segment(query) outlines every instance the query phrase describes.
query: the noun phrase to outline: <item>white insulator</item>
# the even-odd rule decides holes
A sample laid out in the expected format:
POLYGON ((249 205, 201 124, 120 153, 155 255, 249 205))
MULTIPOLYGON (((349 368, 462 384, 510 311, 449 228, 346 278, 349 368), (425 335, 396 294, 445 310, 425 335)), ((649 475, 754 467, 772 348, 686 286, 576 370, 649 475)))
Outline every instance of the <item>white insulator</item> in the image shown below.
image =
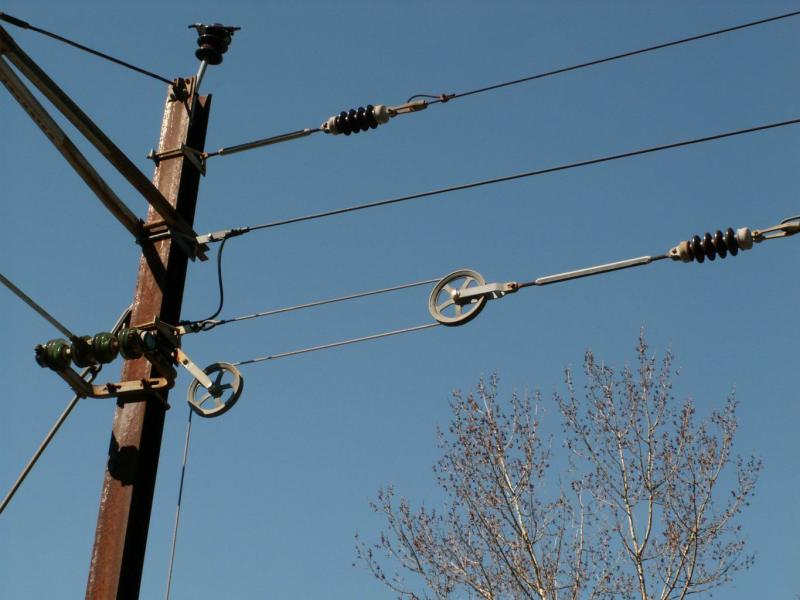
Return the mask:
POLYGON ((392 116, 387 106, 385 105, 379 104, 374 106, 373 113, 375 118, 379 124, 384 124, 388 122, 392 116))
POLYGON ((320 126, 321 130, 328 134, 338 135, 340 132, 336 126, 337 115, 333 115, 328 119, 320 126))
POLYGON ((753 237, 750 228, 741 228, 736 231, 736 239, 740 249, 743 250, 750 250, 753 246, 753 237))
POLYGON ((692 254, 689 248, 689 241, 682 241, 681 243, 670 250, 669 255, 672 260, 680 260, 687 263, 693 260, 692 254))

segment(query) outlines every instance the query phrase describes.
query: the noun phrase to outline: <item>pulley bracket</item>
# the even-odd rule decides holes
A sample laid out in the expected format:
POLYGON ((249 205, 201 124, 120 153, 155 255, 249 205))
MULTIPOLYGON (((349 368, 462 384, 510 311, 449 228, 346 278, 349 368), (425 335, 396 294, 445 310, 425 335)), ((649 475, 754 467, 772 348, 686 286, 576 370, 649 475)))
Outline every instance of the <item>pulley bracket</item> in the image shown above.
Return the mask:
POLYGON ((500 283, 486 284, 474 287, 469 287, 463 290, 455 290, 452 296, 455 303, 463 305, 475 302, 480 298, 488 300, 498 299, 508 294, 517 292, 519 288, 517 282, 500 283))

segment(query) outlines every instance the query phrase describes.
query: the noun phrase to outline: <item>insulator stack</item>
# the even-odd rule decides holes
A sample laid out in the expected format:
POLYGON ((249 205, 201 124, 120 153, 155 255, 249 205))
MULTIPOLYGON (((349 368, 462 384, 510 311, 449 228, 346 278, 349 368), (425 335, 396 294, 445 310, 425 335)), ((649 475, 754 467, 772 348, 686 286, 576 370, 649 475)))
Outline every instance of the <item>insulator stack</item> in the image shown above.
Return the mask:
POLYGON ((232 39, 233 34, 241 28, 237 27, 230 27, 217 23, 207 25, 198 23, 188 26, 196 29, 198 33, 198 38, 197 42, 198 48, 195 52, 195 56, 200 60, 206 62, 210 65, 219 65, 223 60, 223 56, 227 51, 232 39))
POLYGON ((343 111, 338 115, 330 117, 321 127, 324 132, 335 135, 341 134, 348 135, 377 128, 381 124, 388 122, 391 116, 388 108, 384 105, 367 105, 367 107, 361 107, 347 111, 343 111))
POLYGON ((120 354, 127 359, 139 358, 148 352, 155 351, 157 344, 156 338, 148 332, 144 333, 135 328, 124 328, 116 335, 109 332, 103 332, 90 336, 75 337, 69 341, 62 339, 49 340, 46 344, 35 347, 37 363, 42 367, 60 371, 67 369, 71 363, 80 368, 84 368, 113 362, 120 354))
POLYGON ((742 228, 735 231, 729 227, 725 232, 718 230, 713 234, 706 232, 703 236, 695 235, 690 239, 682 242, 671 250, 669 254, 672 259, 687 262, 695 261, 702 264, 707 257, 712 262, 718 255, 722 260, 729 254, 736 256, 740 250, 750 250, 753 245, 753 237, 751 231, 747 228, 742 228))

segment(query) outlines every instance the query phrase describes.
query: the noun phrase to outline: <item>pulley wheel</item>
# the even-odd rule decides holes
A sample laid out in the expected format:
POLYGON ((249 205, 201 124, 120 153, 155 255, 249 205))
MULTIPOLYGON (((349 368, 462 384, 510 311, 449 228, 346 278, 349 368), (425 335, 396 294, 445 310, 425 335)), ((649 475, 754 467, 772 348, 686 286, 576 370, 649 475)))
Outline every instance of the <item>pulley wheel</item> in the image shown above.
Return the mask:
POLYGON ((485 285, 485 279, 477 272, 472 270, 464 269, 451 273, 440 280, 433 289, 429 297, 428 306, 430 313, 436 321, 447 326, 456 326, 464 324, 475 318, 483 309, 487 301, 485 297, 478 298, 467 304, 461 304, 455 301, 456 292, 465 292, 468 288, 485 285))
POLYGON ((243 379, 239 371, 232 364, 224 363, 215 363, 205 368, 204 372, 213 382, 210 390, 206 389, 197 379, 193 380, 188 389, 187 399, 192 410, 200 416, 208 418, 218 416, 228 411, 236 402, 241 394, 243 387, 243 379))

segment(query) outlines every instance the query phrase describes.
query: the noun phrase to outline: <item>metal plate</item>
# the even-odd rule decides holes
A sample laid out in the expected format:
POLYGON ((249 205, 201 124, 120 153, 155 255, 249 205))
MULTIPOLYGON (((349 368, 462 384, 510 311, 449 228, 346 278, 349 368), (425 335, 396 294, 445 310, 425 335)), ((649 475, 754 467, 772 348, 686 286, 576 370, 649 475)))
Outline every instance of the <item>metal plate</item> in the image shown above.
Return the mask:
POLYGON ((454 296, 455 292, 460 292, 472 287, 485 285, 485 280, 477 271, 463 269, 451 273, 438 282, 430 294, 428 304, 429 311, 435 320, 446 326, 456 326, 464 324, 475 318, 483 309, 487 301, 485 297, 479 298, 468 304, 460 304, 455 301, 454 296))
POLYGON ((243 379, 237 368, 228 363, 214 363, 204 369, 204 373, 209 376, 212 381, 211 389, 204 388, 197 379, 193 380, 188 389, 187 399, 192 410, 200 416, 209 418, 219 416, 229 410, 236 402, 241 394, 243 387, 243 379), (226 384, 225 379, 231 380, 226 384))

